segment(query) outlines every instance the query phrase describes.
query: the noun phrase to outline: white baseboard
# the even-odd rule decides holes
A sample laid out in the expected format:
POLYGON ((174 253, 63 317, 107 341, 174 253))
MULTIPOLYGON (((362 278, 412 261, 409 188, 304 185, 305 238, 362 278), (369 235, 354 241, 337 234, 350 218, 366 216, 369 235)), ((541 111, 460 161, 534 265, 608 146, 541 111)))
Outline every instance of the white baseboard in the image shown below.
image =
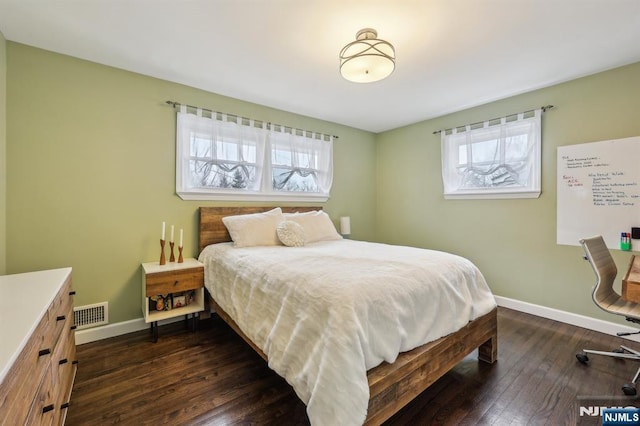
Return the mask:
MULTIPOLYGON (((495 295, 498 306, 507 308, 595 331, 615 336, 617 332, 630 332, 639 331, 637 328, 597 319, 556 309, 495 295)), ((133 320, 76 331, 75 337, 76 345, 92 342, 146 329, 149 329, 150 325, 144 322, 143 317, 133 320)), ((159 321, 159 326, 183 320, 182 316, 159 321)), ((625 339, 640 342, 640 335, 624 336, 625 339)))
MULTIPOLYGON (((150 323, 145 323, 144 318, 139 318, 137 319, 111 324, 76 331, 75 336, 76 345, 79 345, 122 335, 146 329, 150 330, 150 323)), ((158 321, 158 325, 163 325, 184 320, 184 317, 175 317, 158 321)))
MULTIPOLYGON (((556 309, 517 300, 499 296, 494 296, 499 306, 538 316, 591 330, 615 336, 617 332, 632 332, 639 331, 638 328, 593 318, 556 309)), ((623 336, 623 338, 636 342, 640 342, 640 335, 634 335, 630 336, 623 336)))

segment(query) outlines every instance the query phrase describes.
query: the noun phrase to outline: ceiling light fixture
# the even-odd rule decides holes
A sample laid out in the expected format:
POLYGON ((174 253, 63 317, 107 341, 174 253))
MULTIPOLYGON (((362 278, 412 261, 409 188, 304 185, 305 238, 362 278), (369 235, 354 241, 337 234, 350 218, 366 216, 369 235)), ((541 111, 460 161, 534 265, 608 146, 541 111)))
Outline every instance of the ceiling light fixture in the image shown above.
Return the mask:
POLYGON ((346 45, 340 52, 340 71, 342 76, 349 81, 360 83, 366 83, 378 81, 383 79, 390 75, 395 69, 395 51, 393 46, 386 41, 377 39, 377 31, 368 27, 357 32, 356 36, 356 40, 346 45))

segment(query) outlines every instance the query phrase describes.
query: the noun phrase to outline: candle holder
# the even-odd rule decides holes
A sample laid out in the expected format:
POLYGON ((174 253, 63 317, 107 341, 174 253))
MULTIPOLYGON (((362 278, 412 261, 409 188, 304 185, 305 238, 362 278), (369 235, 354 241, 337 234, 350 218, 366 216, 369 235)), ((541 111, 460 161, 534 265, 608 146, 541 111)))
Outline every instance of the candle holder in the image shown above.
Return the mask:
POLYGON ((175 262, 174 249, 174 242, 172 241, 169 243, 170 247, 170 262, 175 262))
POLYGON ((183 247, 181 246, 178 247, 179 254, 178 259, 178 263, 183 263, 183 254, 182 256, 183 247))
POLYGON ((161 265, 165 265, 166 263, 165 255, 164 251, 165 245, 165 241, 166 240, 162 239, 160 241, 161 248, 161 252, 159 264, 161 265))

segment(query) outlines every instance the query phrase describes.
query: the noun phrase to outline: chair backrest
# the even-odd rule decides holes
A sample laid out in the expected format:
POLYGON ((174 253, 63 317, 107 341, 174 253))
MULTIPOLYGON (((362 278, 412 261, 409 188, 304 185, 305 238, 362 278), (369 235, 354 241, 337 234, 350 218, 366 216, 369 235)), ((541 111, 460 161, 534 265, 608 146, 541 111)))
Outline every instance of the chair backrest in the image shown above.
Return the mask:
POLYGON ((597 281, 592 294, 592 298, 597 305, 604 309, 599 303, 614 295, 619 296, 614 292, 613 286, 617 273, 617 268, 609 250, 601 236, 595 236, 590 238, 581 239, 580 242, 584 250, 587 259, 590 263, 597 277, 597 281))

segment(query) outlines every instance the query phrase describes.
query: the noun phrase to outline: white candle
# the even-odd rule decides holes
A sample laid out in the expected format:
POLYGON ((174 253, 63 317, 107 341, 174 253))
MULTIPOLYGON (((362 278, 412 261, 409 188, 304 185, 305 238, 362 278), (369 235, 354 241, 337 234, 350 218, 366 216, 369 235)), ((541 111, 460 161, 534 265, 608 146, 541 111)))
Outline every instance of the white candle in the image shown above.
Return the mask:
POLYGON ((174 242, 174 225, 171 225, 170 242, 174 242))
POLYGON ((165 240, 165 223, 163 220, 162 225, 162 234, 161 239, 164 240, 165 240))
POLYGON ((180 236, 179 247, 183 247, 183 229, 180 229, 180 236))

